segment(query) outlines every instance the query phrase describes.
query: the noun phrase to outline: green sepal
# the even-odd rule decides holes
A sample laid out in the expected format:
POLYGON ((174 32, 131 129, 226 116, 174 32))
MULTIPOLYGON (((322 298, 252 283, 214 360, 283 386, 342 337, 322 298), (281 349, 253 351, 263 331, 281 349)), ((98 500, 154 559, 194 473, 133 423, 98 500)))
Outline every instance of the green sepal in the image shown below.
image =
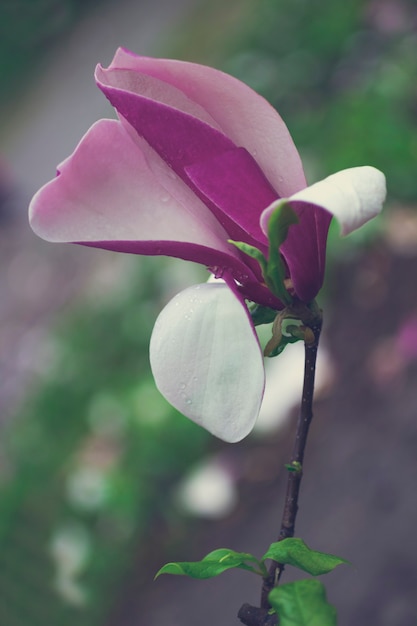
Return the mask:
POLYGON ((306 579, 283 585, 273 588, 268 597, 270 604, 279 616, 279 622, 280 626, 337 626, 337 615, 334 606, 327 602, 325 589, 322 583, 315 579, 306 579))
POLYGON ((348 564, 348 561, 339 557, 310 549, 301 538, 288 538, 278 542, 272 543, 261 560, 271 559, 284 565, 291 565, 308 573, 314 576, 325 574, 331 571, 340 564, 348 564))
POLYGON ((298 218, 295 212, 287 202, 283 201, 272 211, 268 224, 269 256, 265 278, 268 285, 270 285, 272 290, 280 299, 286 305, 291 304, 292 298, 285 286, 284 282, 286 275, 286 267, 280 252, 280 248, 288 236, 288 231, 291 225, 298 223, 298 218))
POLYGON ((254 556, 248 553, 242 553, 223 548, 215 550, 206 555, 201 561, 193 562, 176 562, 168 563, 161 568, 155 576, 155 579, 162 574, 183 575, 193 578, 200 579, 206 579, 214 577, 229 569, 236 568, 247 570, 262 576, 266 575, 266 569, 264 564, 259 562, 254 556))
POLYGON ((280 248, 286 239, 290 226, 298 222, 298 217, 294 211, 287 202, 281 201, 272 212, 268 224, 269 256, 268 261, 258 248, 241 241, 227 240, 245 254, 257 260, 261 268, 262 274, 266 284, 269 288, 281 301, 285 305, 290 305, 294 300, 285 285, 286 271, 286 267, 280 252, 280 248))
POLYGON ((240 251, 254 259, 257 260, 261 268, 263 276, 265 276, 267 271, 267 261, 265 257, 261 251, 257 248, 244 242, 236 241, 232 240, 228 240, 228 243, 230 243, 240 250, 240 251))
POLYGON ((248 306, 252 321, 255 326, 259 325, 266 324, 273 322, 277 315, 277 311, 268 307, 254 303, 250 303, 248 306))

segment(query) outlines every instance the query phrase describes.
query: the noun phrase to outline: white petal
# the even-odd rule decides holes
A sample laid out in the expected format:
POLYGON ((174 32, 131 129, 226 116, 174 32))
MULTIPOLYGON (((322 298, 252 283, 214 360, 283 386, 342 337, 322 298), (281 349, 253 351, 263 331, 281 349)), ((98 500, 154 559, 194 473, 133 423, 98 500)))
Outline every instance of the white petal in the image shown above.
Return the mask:
POLYGON ((252 430, 260 409, 264 387, 263 359, 257 337, 246 310, 228 287, 224 284, 207 283, 188 288, 172 299, 159 315, 154 328, 150 344, 150 359, 152 371, 158 388, 162 394, 175 408, 214 435, 227 442, 238 442, 252 430))
POLYGON ((380 212, 386 196, 386 186, 384 174, 372 166, 361 166, 340 171, 311 186, 304 189, 291 196, 290 200, 303 201, 320 206, 335 216, 340 223, 342 235, 347 235, 361 226, 380 212))

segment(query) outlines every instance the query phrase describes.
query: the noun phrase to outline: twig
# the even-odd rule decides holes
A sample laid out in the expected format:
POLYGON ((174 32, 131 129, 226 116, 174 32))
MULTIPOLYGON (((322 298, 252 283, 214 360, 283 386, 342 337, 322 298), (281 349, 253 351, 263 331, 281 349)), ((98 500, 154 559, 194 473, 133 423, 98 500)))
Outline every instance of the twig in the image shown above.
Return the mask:
MULTIPOLYGON (((312 411, 316 365, 317 353, 322 324, 322 313, 314 302, 309 306, 300 304, 298 308, 293 307, 294 317, 299 319, 303 322, 305 331, 305 356, 304 379, 301 406, 297 424, 296 435, 292 455, 288 466, 288 475, 286 495, 278 541, 294 536, 295 524, 298 507, 298 501, 303 471, 304 454, 309 430, 313 415, 312 411)), ((238 614, 240 621, 247 626, 274 626, 278 624, 279 618, 276 614, 268 614, 271 607, 268 599, 269 593, 278 583, 284 569, 284 565, 272 560, 268 574, 263 580, 260 609, 244 603, 238 614)))
MULTIPOLYGON (((317 353, 322 321, 321 316, 315 318, 314 323, 307 326, 313 331, 314 337, 313 341, 305 343, 305 357, 304 380, 301 407, 297 425, 296 436, 293 451, 289 465, 287 485, 286 497, 278 541, 294 536, 295 524, 298 507, 298 501, 303 471, 303 463, 308 434, 313 415, 312 405, 313 401, 317 353)), ((285 565, 272 561, 267 577, 263 581, 261 600, 261 608, 270 609, 268 598, 269 593, 279 580, 285 565)))

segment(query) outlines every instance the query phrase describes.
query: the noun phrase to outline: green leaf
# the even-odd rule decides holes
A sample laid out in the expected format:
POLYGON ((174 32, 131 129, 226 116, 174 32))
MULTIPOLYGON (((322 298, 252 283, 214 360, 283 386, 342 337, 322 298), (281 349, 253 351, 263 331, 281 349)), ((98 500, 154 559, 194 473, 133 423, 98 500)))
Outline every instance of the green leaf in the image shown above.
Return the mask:
POLYGON ((254 326, 266 324, 273 322, 277 315, 277 311, 265 306, 252 303, 249 303, 249 312, 251 316, 254 326))
POLYGON ((292 304, 293 300, 284 283, 286 276, 286 267, 280 252, 280 247, 284 242, 287 237, 290 226, 298 222, 298 218, 296 214, 287 202, 281 201, 274 209, 270 216, 268 224, 269 256, 268 261, 258 248, 240 241, 228 240, 228 242, 232 244, 245 254, 257 260, 261 268, 264 279, 267 285, 274 294, 281 300, 284 305, 292 304))
POLYGON ((266 274, 265 278, 270 285, 275 294, 281 299, 284 304, 291 304, 292 298, 284 284, 286 273, 286 268, 279 249, 286 239, 291 225, 298 223, 298 217, 289 204, 285 202, 281 202, 274 210, 271 215, 268 224, 269 255, 266 274))
POLYGON ((281 541, 273 543, 261 560, 270 559, 282 564, 288 564, 298 568, 314 576, 325 574, 331 571, 340 564, 349 563, 346 560, 330 554, 312 550, 308 547, 302 539, 298 538, 288 538, 281 541))
POLYGON ((183 575, 198 579, 205 579, 215 577, 229 569, 236 568, 244 569, 263 576, 265 568, 253 555, 246 553, 241 553, 228 549, 217 549, 204 557, 201 561, 193 562, 173 562, 165 565, 155 574, 155 579, 162 574, 183 575), (252 563, 256 565, 256 568, 252 565, 247 564, 252 563))
POLYGON ((279 622, 280 626, 337 626, 337 617, 335 608, 327 602, 325 589, 323 585, 320 581, 313 579, 308 579, 282 585, 273 589, 270 593, 268 598, 271 605, 279 616, 279 622))
POLYGON ((245 254, 257 260, 261 268, 263 275, 265 275, 267 270, 267 261, 262 252, 257 248, 253 246, 246 243, 232 240, 227 241, 232 244, 241 251, 245 254))
POLYGON ((291 463, 287 464, 285 464, 285 467, 289 472, 294 473, 298 473, 298 474, 302 472, 302 464, 297 461, 292 461, 291 463))

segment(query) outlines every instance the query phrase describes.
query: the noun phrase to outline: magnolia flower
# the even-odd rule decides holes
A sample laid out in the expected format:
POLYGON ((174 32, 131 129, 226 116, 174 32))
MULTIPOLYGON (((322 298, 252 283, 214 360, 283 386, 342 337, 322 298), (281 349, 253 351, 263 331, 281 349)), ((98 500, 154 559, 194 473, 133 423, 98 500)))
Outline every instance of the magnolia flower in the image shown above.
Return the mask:
POLYGON ((327 231, 333 214, 340 220, 343 235, 357 228, 379 212, 385 196, 385 177, 372 167, 353 168, 336 174, 307 188, 300 158, 284 122, 268 102, 240 81, 217 70, 192 63, 140 57, 120 48, 108 68, 96 67, 96 83, 117 111, 118 120, 101 120, 94 124, 82 139, 71 156, 58 167, 58 176, 35 194, 30 207, 30 221, 35 233, 50 241, 75 243, 127 253, 173 256, 205 265, 214 276, 224 280, 193 286, 177 295, 160 314, 151 337, 150 362, 158 388, 171 404, 188 417, 226 441, 238 441, 250 432, 258 414, 264 390, 263 357, 245 299, 276 310, 282 309, 283 303, 266 285, 258 262, 231 244, 230 240, 246 243, 268 257, 267 225, 272 210, 285 200, 298 216, 298 223, 291 226, 281 252, 295 297, 305 303, 314 299, 323 283, 327 231))

